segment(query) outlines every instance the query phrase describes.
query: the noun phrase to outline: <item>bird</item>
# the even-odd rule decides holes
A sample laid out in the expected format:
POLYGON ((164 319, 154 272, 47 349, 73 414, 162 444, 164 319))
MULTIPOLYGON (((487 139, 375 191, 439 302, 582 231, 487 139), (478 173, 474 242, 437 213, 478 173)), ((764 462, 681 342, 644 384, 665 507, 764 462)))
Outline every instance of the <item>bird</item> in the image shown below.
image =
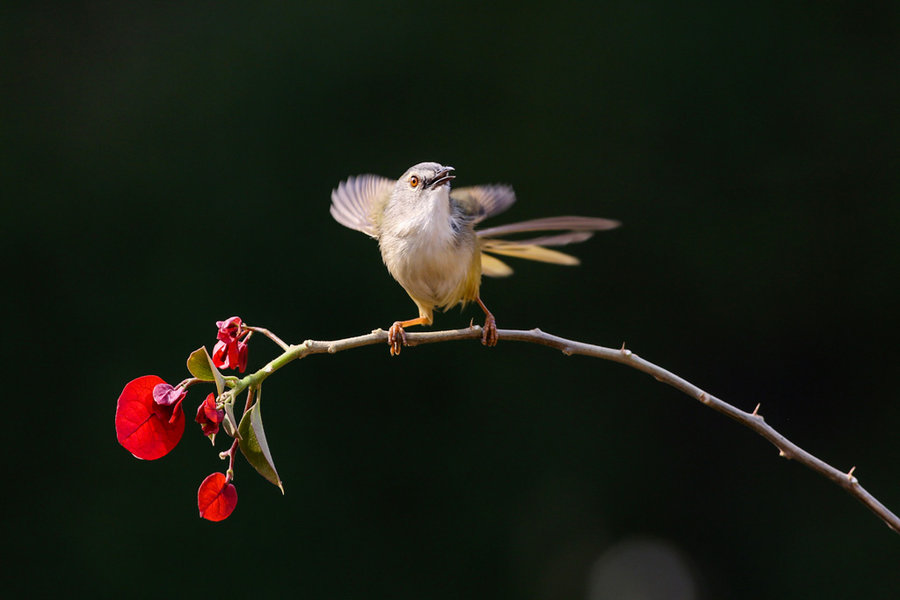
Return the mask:
POLYGON ((432 325, 434 308, 442 310, 475 301, 485 313, 481 342, 486 346, 495 346, 498 340, 496 320, 480 297, 481 276, 506 277, 514 271, 495 255, 566 265, 576 265, 580 261, 576 257, 547 247, 586 241, 596 231, 615 229, 621 223, 611 219, 575 216, 561 216, 535 219, 483 229, 475 229, 481 222, 508 209, 517 200, 513 188, 505 184, 478 185, 451 189, 451 183, 456 177, 454 168, 434 162, 422 162, 407 169, 398 180, 366 173, 342 180, 332 192, 330 212, 337 223, 377 239, 383 261, 392 277, 402 286, 418 308, 418 317, 394 322, 387 331, 391 356, 399 355, 406 342, 405 328, 417 325, 432 325), (538 232, 557 232, 524 239, 499 239, 505 235, 538 232))

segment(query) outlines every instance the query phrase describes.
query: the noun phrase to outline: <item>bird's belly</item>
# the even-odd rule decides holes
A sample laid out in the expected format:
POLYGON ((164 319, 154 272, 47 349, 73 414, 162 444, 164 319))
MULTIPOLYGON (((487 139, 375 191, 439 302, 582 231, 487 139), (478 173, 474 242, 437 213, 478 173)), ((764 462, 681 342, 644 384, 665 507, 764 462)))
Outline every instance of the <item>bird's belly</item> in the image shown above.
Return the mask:
POLYGON ((476 249, 460 245, 451 245, 440 248, 418 247, 412 244, 399 252, 384 256, 385 262, 393 276, 414 300, 438 307, 447 307, 473 299, 477 295, 480 278, 480 261, 475 265, 476 249))

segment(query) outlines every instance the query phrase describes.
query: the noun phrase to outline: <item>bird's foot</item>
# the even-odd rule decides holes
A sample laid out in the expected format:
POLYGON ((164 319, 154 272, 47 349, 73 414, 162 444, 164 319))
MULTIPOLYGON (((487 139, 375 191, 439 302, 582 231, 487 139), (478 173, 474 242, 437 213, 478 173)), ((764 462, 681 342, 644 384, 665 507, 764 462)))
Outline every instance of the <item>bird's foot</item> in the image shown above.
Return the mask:
POLYGON ((404 347, 407 343, 405 332, 403 327, 400 321, 395 321, 388 331, 388 343, 390 347, 390 356, 399 356, 403 345, 404 347))
POLYGON ((498 333, 494 316, 488 312, 483 328, 482 344, 489 347, 496 346, 498 339, 498 333))

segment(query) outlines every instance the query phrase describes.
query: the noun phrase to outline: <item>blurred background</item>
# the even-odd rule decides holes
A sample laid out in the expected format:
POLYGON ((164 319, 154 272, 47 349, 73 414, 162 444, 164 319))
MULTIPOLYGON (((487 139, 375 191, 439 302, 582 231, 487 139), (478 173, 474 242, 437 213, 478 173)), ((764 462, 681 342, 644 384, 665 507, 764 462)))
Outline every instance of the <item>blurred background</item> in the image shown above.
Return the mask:
MULTIPOLYGON (((265 427, 286 496, 238 461, 238 510, 220 525, 197 518, 196 488, 222 462, 192 421, 173 454, 155 462, 138 462, 117 444, 112 422, 123 384, 146 373, 179 382, 190 351, 215 342, 215 322, 235 314, 292 342, 353 336, 415 315, 415 307, 383 267, 375 242, 331 220, 329 193, 344 177, 368 172, 397 177, 413 163, 431 159, 457 167, 457 184, 513 183, 519 203, 488 225, 563 213, 619 218, 625 225, 575 248, 583 263, 574 269, 517 261, 513 278, 485 281, 481 293, 503 328, 531 328, 636 352, 747 411, 755 407, 788 438, 844 471, 854 466, 862 484, 896 513, 900 508, 900 402, 897 380, 900 291, 900 118, 900 9, 896 3, 520 2, 261 3, 240 9, 215 3, 23 3, 2 9, 0 184, 2 190, 6 391, 3 530, 8 549, 4 589, 16 595, 55 595, 76 590, 131 597, 224 593, 238 597, 371 598, 897 598, 900 538, 848 494, 796 463, 784 461, 764 439, 644 375, 622 366, 522 344, 453 343, 410 349, 394 360, 382 346, 292 363, 266 383, 265 427)), ((435 328, 457 328, 483 316, 473 307, 437 315, 435 328)), ((251 370, 276 355, 275 346, 260 337, 250 344, 251 370)), ((201 389, 184 402, 190 419, 206 392, 201 389)))

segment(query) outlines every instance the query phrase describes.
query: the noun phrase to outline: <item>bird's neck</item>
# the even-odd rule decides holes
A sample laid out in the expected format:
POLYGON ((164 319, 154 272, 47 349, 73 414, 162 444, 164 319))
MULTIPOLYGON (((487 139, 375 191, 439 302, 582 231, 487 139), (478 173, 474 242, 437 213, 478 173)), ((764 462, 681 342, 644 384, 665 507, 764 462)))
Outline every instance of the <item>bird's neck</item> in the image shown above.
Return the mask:
POLYGON ((451 210, 448 186, 443 187, 419 201, 415 206, 399 207, 403 214, 402 218, 396 220, 398 227, 394 233, 402 237, 421 237, 436 240, 452 237, 453 231, 450 221, 451 217, 451 210))

